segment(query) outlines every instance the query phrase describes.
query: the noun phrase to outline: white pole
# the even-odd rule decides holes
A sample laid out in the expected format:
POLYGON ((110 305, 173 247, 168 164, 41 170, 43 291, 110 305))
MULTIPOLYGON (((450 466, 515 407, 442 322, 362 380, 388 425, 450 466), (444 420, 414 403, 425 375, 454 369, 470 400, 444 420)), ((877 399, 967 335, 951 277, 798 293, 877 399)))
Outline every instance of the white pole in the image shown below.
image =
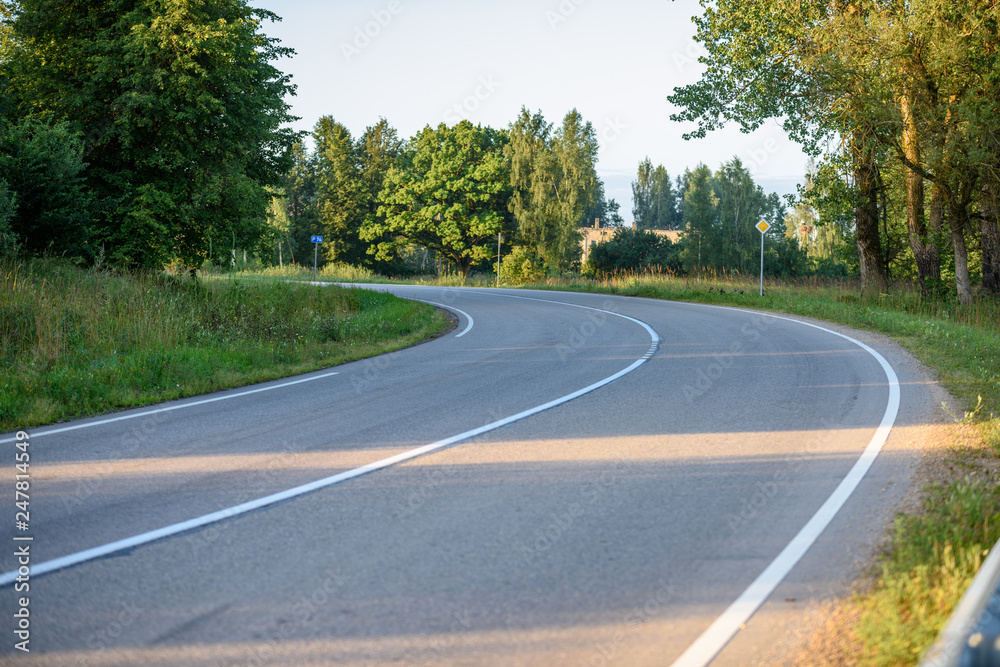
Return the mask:
POLYGON ((760 276, 760 296, 763 297, 763 278, 764 256, 764 240, 765 232, 761 231, 761 253, 760 276))

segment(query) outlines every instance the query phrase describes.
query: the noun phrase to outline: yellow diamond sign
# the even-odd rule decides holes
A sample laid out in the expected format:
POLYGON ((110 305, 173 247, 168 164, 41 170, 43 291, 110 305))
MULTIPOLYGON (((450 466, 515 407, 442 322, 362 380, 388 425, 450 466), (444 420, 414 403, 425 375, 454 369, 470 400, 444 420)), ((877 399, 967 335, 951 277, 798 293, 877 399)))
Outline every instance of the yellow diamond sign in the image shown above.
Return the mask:
POLYGON ((767 221, 762 220, 755 226, 762 234, 767 232, 771 225, 767 221))

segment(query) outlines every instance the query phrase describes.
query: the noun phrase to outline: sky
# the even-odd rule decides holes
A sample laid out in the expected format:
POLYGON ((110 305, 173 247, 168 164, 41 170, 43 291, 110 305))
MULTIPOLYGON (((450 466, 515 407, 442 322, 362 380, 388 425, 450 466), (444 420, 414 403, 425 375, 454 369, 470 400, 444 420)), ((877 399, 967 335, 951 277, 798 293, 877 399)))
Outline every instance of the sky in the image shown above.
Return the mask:
POLYGON ((502 2, 439 0, 251 0, 251 6, 267 9, 283 17, 281 22, 264 24, 263 31, 297 53, 276 63, 280 70, 291 75, 298 92, 290 101, 298 130, 311 130, 320 116, 329 115, 346 126, 355 138, 384 116, 402 137, 410 138, 427 125, 453 124, 463 119, 497 128, 508 128, 523 106, 534 112, 541 110, 547 121, 558 126, 567 112, 575 107, 594 127, 600 143, 598 172, 605 184, 606 198, 617 200, 626 223, 632 220, 632 185, 639 162, 648 156, 654 165, 662 164, 673 178, 702 162, 714 170, 735 156, 740 158, 766 192, 791 193, 803 179, 807 158, 774 121, 747 135, 733 125, 699 140, 685 141, 681 136, 694 126, 669 120, 676 110, 666 99, 676 87, 698 81, 702 70, 692 17, 702 12, 695 0, 506 0, 502 2))

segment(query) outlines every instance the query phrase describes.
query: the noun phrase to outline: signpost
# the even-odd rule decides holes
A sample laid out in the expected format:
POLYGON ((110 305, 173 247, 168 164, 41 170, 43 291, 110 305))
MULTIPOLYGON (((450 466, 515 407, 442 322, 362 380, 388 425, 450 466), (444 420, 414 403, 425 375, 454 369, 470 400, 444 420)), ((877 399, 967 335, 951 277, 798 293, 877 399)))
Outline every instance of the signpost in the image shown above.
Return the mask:
POLYGON ((763 277, 764 255, 764 237, 771 225, 767 221, 761 220, 755 227, 761 232, 761 248, 760 279, 760 296, 763 296, 763 277))
POLYGON ((311 235, 311 242, 315 243, 314 250, 314 279, 315 281, 317 270, 318 248, 317 246, 323 242, 323 237, 319 235, 311 235))

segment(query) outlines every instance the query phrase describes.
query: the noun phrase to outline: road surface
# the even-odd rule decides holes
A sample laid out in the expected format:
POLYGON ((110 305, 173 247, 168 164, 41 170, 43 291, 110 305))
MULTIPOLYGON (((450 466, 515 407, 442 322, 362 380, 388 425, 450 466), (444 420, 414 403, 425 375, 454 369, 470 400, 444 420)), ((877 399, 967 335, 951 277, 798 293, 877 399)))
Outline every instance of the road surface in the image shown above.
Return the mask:
POLYGON ((0 497, 8 499, 0 606, 7 623, 0 664, 33 665, 421 665, 573 665, 768 664, 795 651, 802 639, 801 613, 846 589, 894 513, 919 461, 919 429, 936 418, 942 394, 901 350, 871 335, 736 309, 586 294, 393 286, 387 290, 447 307, 460 318, 454 332, 414 348, 296 378, 30 431, 30 527, 19 531, 15 519, 15 434, 0 437, 5 458, 0 497), (31 591, 15 591, 19 555, 27 549, 31 575, 21 578, 31 591), (277 496, 319 479, 323 486, 277 496))

